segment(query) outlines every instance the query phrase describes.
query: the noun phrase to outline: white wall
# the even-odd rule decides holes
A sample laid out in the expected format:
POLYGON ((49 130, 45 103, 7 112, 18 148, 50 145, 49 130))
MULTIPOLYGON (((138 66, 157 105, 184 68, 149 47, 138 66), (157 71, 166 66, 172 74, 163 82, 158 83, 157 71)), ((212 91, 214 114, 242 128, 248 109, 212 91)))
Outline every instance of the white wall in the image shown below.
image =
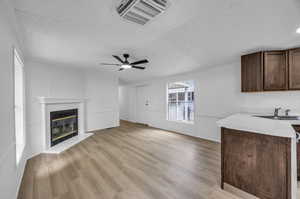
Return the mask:
POLYGON ((119 126, 119 117, 118 94, 118 78, 109 74, 93 70, 93 71, 86 71, 85 92, 85 96, 87 99, 87 103, 86 107, 87 113, 87 130, 89 131, 119 126))
MULTIPOLYGON (((183 75, 169 77, 141 83, 142 84, 148 84, 148 94, 150 99, 149 114, 149 125, 154 127, 161 128, 211 140, 220 141, 220 129, 216 126, 216 121, 231 114, 239 112, 262 113, 271 113, 276 106, 292 109, 295 114, 300 112, 300 91, 277 92, 259 93, 240 93, 240 62, 214 67, 205 70, 183 75), (168 121, 166 119, 166 83, 181 80, 195 80, 195 121, 194 125, 168 121)), ((126 102, 119 102, 127 105, 120 109, 121 115, 125 120, 136 121, 135 114, 129 114, 136 111, 135 103, 126 102)), ((135 95, 135 87, 140 84, 122 86, 122 93, 131 93, 131 98, 135 95)), ((124 97, 120 99, 126 100, 131 99, 129 98, 124 97)))
MULTIPOLYGON (((247 93, 243 94, 242 110, 261 113, 273 113, 274 111, 274 107, 281 107, 284 109, 290 109, 292 110, 290 114, 293 115, 300 115, 300 91, 291 91, 287 92, 274 92, 252 93, 247 93)), ((284 114, 284 110, 281 110, 281 114, 284 114)))
POLYGON ((25 165, 28 149, 28 145, 27 143, 20 162, 17 166, 16 159, 16 150, 15 146, 16 142, 14 130, 14 96, 13 73, 13 47, 16 47, 20 53, 21 52, 18 40, 13 6, 11 5, 12 1, 0 0, 0 91, 1 95, 0 100, 0 132, 1 136, 0 143, 0 199, 9 199, 16 198, 16 196, 25 165))
POLYGON ((44 140, 42 140, 41 129, 42 129, 41 124, 42 117, 41 106, 38 100, 38 97, 46 97, 69 98, 83 98, 84 94, 84 77, 81 70, 77 69, 73 69, 61 67, 34 62, 28 62, 25 72, 27 81, 26 83, 27 91, 26 89, 27 99, 27 131, 30 135, 30 140, 31 150, 32 154, 36 154, 42 152, 44 140))
POLYGON ((128 121, 130 119, 129 114, 129 110, 128 108, 129 104, 129 100, 125 100, 128 98, 129 98, 129 92, 128 94, 127 90, 125 86, 119 86, 119 103, 120 115, 120 119, 122 120, 126 120, 128 121))
POLYGON ((87 131, 118 126, 119 117, 118 114, 118 79, 112 75, 100 72, 95 69, 83 69, 45 64, 31 61, 27 65, 26 75, 27 83, 27 95, 28 119, 27 123, 30 136, 32 156, 43 151, 43 142, 41 134, 41 106, 38 101, 38 97, 71 98, 83 98, 87 99, 86 110, 86 129, 87 131))

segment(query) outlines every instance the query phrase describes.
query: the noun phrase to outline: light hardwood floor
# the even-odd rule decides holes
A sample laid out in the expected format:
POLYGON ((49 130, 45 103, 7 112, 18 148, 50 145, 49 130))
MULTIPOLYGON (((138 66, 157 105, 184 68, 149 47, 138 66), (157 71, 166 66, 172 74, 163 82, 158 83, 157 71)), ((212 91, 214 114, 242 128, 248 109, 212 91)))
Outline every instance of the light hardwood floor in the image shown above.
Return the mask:
POLYGON ((220 189, 220 145, 216 143, 144 126, 121 121, 121 127, 99 131, 89 138, 66 151, 58 155, 43 154, 35 157, 28 161, 19 193, 19 199, 237 199, 239 198, 220 189))

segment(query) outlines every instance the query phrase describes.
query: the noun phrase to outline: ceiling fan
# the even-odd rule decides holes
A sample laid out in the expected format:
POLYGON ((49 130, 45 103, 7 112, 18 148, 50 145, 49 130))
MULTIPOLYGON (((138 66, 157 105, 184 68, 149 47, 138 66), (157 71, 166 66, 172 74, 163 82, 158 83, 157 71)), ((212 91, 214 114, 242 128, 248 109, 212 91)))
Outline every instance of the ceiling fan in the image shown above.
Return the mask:
POLYGON ((102 65, 115 66, 119 66, 119 71, 126 70, 124 69, 129 69, 131 68, 144 70, 146 68, 141 66, 135 66, 137 65, 149 63, 150 62, 146 59, 145 59, 138 61, 130 63, 129 64, 128 58, 130 57, 129 54, 123 54, 124 59, 125 57, 124 62, 119 56, 115 55, 112 56, 120 62, 120 64, 106 63, 101 63, 102 65))

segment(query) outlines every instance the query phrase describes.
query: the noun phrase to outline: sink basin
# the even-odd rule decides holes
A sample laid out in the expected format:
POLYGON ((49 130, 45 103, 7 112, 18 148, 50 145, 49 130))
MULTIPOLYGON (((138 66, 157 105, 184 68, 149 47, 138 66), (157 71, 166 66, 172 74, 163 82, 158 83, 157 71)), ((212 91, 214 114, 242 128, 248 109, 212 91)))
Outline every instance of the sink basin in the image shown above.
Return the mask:
POLYGON ((255 117, 259 117, 268 119, 279 120, 300 120, 300 116, 269 116, 271 115, 267 116, 260 116, 256 115, 255 117))

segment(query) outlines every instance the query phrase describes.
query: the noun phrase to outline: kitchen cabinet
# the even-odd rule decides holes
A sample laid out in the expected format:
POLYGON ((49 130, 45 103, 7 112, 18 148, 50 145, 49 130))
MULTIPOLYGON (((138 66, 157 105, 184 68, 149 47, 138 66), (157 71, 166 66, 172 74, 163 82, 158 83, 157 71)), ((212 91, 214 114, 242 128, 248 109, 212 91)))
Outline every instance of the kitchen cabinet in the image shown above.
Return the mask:
POLYGON ((241 56, 241 88, 242 92, 251 92, 274 91, 300 90, 300 48, 296 49, 285 50, 275 51, 271 51, 259 52, 241 56))
POLYGON ((223 186, 223 182, 225 182, 249 193, 255 193, 255 177, 252 172, 255 170, 255 166, 256 152, 252 149, 255 148, 255 142, 253 134, 242 134, 236 130, 230 130, 223 127, 221 136, 222 150, 222 188, 223 186))
POLYGON ((222 175, 221 180, 221 188, 226 183, 262 199, 291 199, 291 193, 291 139, 289 138, 272 136, 225 128, 222 128, 221 143, 221 152, 222 160, 221 171, 222 175))
POLYGON ((257 53, 249 54, 250 55, 245 55, 241 57, 242 64, 241 71, 242 79, 241 77, 242 87, 242 91, 245 92, 252 92, 263 91, 263 55, 262 51, 257 53))
POLYGON ((290 169, 290 140, 287 138, 274 137, 266 135, 260 135, 256 137, 256 150, 257 155, 256 160, 256 166, 255 170, 259 174, 255 175, 256 189, 256 193, 259 198, 277 198, 288 198, 288 189, 290 181, 289 175, 290 169), (262 170, 264 172, 258 172, 262 170))
POLYGON ((289 89, 293 90, 300 89, 300 48, 296 49, 289 50, 289 89))
POLYGON ((287 55, 286 51, 272 51, 268 52, 264 52, 264 90, 266 91, 270 91, 287 90, 288 88, 287 74, 288 70, 287 63, 287 55))

